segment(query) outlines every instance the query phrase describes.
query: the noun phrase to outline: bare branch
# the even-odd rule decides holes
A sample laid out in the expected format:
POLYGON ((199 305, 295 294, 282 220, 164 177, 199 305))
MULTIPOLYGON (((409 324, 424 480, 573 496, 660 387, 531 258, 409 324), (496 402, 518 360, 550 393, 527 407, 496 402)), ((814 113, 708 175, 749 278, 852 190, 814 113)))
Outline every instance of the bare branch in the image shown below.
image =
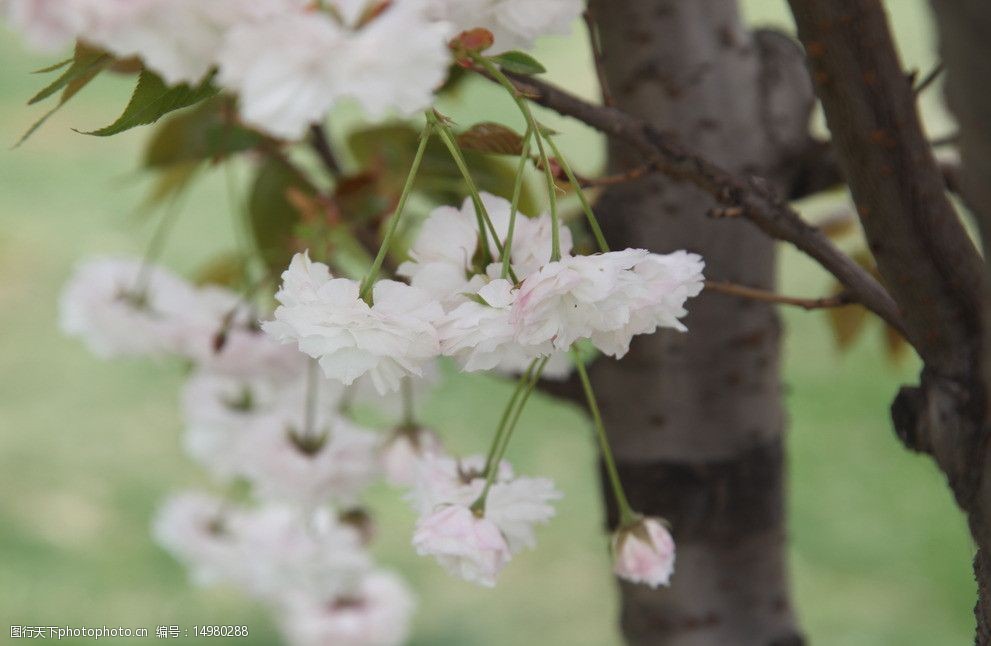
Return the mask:
POLYGON ((813 310, 840 307, 852 304, 854 302, 849 293, 843 292, 829 297, 813 298, 792 297, 765 290, 723 281, 705 280, 705 286, 707 290, 752 300, 799 307, 806 310, 813 310))
POLYGON ((904 329, 897 306, 885 289, 867 272, 832 244, 829 239, 807 223, 761 179, 756 177, 738 177, 687 148, 677 138, 659 131, 642 120, 614 108, 595 105, 545 82, 529 77, 512 75, 513 84, 521 94, 539 104, 576 119, 604 133, 633 147, 655 169, 673 178, 689 182, 711 195, 722 206, 739 210, 739 214, 754 224, 771 237, 790 243, 817 261, 849 290, 852 297, 900 331, 904 329))
POLYGON ((603 64, 604 59, 597 24, 590 8, 583 13, 583 18, 587 28, 594 65, 599 85, 603 103, 605 106, 612 107, 614 103, 613 97, 609 87, 603 64))

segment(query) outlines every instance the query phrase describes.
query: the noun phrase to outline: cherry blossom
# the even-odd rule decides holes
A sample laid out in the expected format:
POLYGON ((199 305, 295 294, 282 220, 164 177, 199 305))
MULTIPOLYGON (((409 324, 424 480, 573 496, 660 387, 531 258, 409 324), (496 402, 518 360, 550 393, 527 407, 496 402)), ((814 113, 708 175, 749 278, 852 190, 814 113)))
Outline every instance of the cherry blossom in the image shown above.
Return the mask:
POLYGON ((373 306, 359 298, 360 288, 358 281, 332 278, 325 264, 311 262, 306 254, 297 254, 283 276, 283 285, 276 297, 281 304, 275 311, 275 320, 263 323, 263 329, 281 342, 297 342, 300 350, 318 360, 326 376, 348 385, 367 373, 380 394, 397 390, 404 376, 422 376, 426 365, 439 354, 440 346, 435 323, 444 315, 440 305, 422 290, 392 280, 381 280, 374 284, 372 295, 373 306))
POLYGON ((401 426, 395 429, 382 448, 380 458, 387 481, 394 486, 411 487, 416 481, 418 464, 426 457, 441 454, 442 444, 438 435, 432 430, 418 426, 409 427, 401 426))
POLYGON ((338 646, 397 646, 405 642, 408 637, 410 620, 415 605, 412 594, 406 584, 394 573, 383 570, 376 570, 366 575, 346 594, 333 598, 317 597, 309 595, 292 595, 285 603, 286 613, 282 621, 289 643, 295 646, 322 646, 329 643, 338 646))
POLYGON ((509 545, 497 525, 487 517, 477 515, 466 506, 452 504, 440 507, 435 511, 418 519, 413 539, 413 545, 419 555, 431 555, 449 572, 466 580, 487 587, 493 587, 498 573, 509 562, 511 555, 509 545))
POLYGON ((193 308, 196 298, 193 287, 164 268, 152 266, 135 259, 105 256, 93 258, 79 265, 63 290, 59 304, 60 325, 65 334, 81 338, 91 352, 102 358, 141 356, 161 356, 178 350, 183 316, 193 308))

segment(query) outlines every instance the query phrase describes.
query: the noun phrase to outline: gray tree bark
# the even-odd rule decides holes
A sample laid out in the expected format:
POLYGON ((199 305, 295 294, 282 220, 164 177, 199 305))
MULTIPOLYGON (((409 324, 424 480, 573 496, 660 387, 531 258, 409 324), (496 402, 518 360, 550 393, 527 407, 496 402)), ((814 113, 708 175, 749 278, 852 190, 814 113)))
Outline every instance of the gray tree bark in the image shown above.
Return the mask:
MULTIPOLYGON (((636 510, 669 519, 679 549, 672 587, 654 591, 642 586, 622 584, 622 629, 629 643, 685 646, 799 644, 802 640, 791 605, 786 564, 783 433, 785 428, 779 367, 779 322, 772 306, 708 291, 690 303, 689 334, 666 332, 638 338, 623 361, 598 362, 591 371, 624 482, 636 510)), ((796 161, 809 146, 807 127, 813 96, 799 49, 785 37, 765 31, 754 35, 745 29, 734 0, 591 0, 590 10, 600 26, 606 75, 616 107, 680 138, 729 171, 767 178, 781 194, 789 194, 796 180, 796 161)), ((607 190, 596 208, 613 247, 645 247, 660 253, 685 248, 705 257, 708 277, 771 290, 775 282, 774 241, 745 221, 715 221, 705 216, 717 203, 698 189, 661 176, 652 176, 607 190)), ((642 154, 620 143, 610 144, 610 170, 618 173, 643 164, 642 154)))

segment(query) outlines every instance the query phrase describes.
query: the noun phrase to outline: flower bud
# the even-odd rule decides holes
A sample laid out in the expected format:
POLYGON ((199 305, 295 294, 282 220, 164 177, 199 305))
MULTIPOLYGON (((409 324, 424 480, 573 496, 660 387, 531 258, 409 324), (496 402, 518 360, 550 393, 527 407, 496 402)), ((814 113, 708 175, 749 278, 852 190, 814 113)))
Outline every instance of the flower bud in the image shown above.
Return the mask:
POLYGON ((643 583, 653 588, 663 585, 668 585, 672 574, 675 560, 675 544, 669 532, 659 519, 651 518, 643 518, 616 531, 613 538, 614 572, 619 577, 635 583, 643 583))

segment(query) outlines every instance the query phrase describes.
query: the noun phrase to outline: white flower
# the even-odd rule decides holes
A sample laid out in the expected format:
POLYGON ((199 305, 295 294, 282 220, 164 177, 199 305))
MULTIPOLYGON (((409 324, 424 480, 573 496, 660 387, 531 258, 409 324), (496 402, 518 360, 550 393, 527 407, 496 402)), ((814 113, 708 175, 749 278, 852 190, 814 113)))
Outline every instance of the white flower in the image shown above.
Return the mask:
POLYGON ((378 436, 343 418, 317 414, 311 429, 306 429, 302 406, 298 413, 284 410, 263 420, 248 440, 249 444, 239 472, 253 484, 255 495, 264 500, 275 500, 311 508, 329 501, 352 505, 378 474, 378 436))
MULTIPOLYGON (((479 253, 479 239, 478 220, 473 202, 467 197, 459 210, 446 205, 436 208, 424 222, 410 249, 410 260, 401 264, 398 270, 399 275, 409 278, 412 285, 428 291, 449 310, 464 302, 466 292, 474 292, 491 279, 499 276, 501 266, 497 263, 485 268, 487 275, 472 276, 479 268, 475 267, 479 253)), ((548 262, 551 255, 551 219, 547 213, 532 218, 518 212, 511 249, 511 265, 517 278, 521 279, 548 262)), ((500 197, 482 192, 481 200, 500 242, 504 244, 508 231, 511 213, 511 202, 500 197)), ((559 242, 562 254, 567 257, 572 247, 572 237, 568 227, 559 226, 559 242)), ((490 258, 499 260, 498 247, 486 227, 490 258)))
POLYGON ((670 534, 661 522, 653 518, 645 518, 628 527, 618 530, 613 538, 614 571, 617 576, 635 583, 643 583, 653 588, 663 585, 668 585, 674 567, 675 555, 675 544, 670 534))
POLYGON ((244 25, 232 29, 218 57, 220 68, 217 80, 221 85, 238 93, 240 113, 245 122, 276 136, 288 139, 298 139, 305 133, 308 126, 321 120, 334 103, 343 72, 339 59, 347 55, 347 35, 343 28, 322 12, 288 13, 266 21, 244 25))
POLYGON ((33 49, 47 53, 53 53, 64 48, 71 43, 79 36, 85 34, 105 16, 123 8, 125 0, 1 0, 0 5, 0 14, 12 29, 21 33, 27 44, 33 49))
POLYGON ((497 525, 487 517, 478 517, 469 507, 458 505, 447 505, 419 519, 413 537, 413 545, 419 555, 431 555, 449 572, 466 580, 488 587, 494 587, 497 573, 509 562, 511 555, 509 546, 497 525))
POLYGON ((417 468, 421 460, 428 456, 440 454, 442 450, 441 440, 432 430, 417 426, 412 428, 404 427, 398 427, 384 445, 380 456, 386 480, 394 486, 410 487, 414 485, 417 475, 417 468))
POLYGON ((115 257, 97 257, 82 263, 70 279, 60 297, 60 325, 67 335, 80 337, 94 354, 103 358, 146 355, 159 356, 176 351, 179 345, 182 318, 193 306, 196 296, 192 286, 163 268, 143 265, 142 261, 115 257))
MULTIPOLYGON (((321 121, 328 111, 342 99, 355 99, 371 116, 377 117, 390 110, 409 116, 431 104, 433 89, 444 80, 451 57, 444 43, 449 28, 442 23, 428 22, 412 2, 400 2, 392 5, 358 29, 352 30, 322 11, 288 12, 264 21, 244 24, 232 29, 219 56, 221 85, 239 94, 241 115, 246 122, 276 136, 291 139, 300 138, 311 124, 321 121)), ((346 7, 348 16, 355 12, 346 7)))
POLYGON ((275 310, 275 321, 263 323, 263 329, 281 342, 297 342, 301 351, 318 359, 325 375, 348 385, 368 373, 380 394, 398 389, 401 378, 412 375, 422 377, 424 366, 439 354, 440 348, 435 322, 444 314, 440 305, 424 292, 408 285, 390 280, 377 281, 372 290, 373 307, 359 298, 359 285, 355 280, 331 278, 327 267, 321 263, 312 263, 305 254, 297 254, 283 276, 283 285, 276 297, 282 305, 275 310))
POLYGON ((494 54, 516 49, 530 49, 538 37, 551 34, 567 35, 574 20, 581 14, 585 7, 583 0, 430 0, 432 16, 455 23, 458 32, 483 27, 493 33, 495 40, 493 46, 486 54, 494 54))
POLYGON ((682 251, 665 255, 651 253, 635 265, 632 273, 628 272, 622 275, 617 293, 629 307, 629 321, 619 329, 595 331, 592 335, 592 341, 602 352, 620 358, 628 351, 631 338, 635 335, 653 333, 659 326, 685 331, 686 327, 679 319, 687 314, 685 303, 688 298, 696 296, 702 291, 704 284, 703 274, 704 264, 700 256, 682 251))
POLYGON ((240 0, 130 0, 116 16, 83 35, 86 39, 123 58, 134 56, 141 58, 146 67, 156 72, 170 85, 182 83, 199 84, 216 64, 219 51, 229 30, 235 26, 268 19, 300 6, 302 2, 294 0, 253 0, 247 3, 240 0))
POLYGON ((523 344, 553 343, 554 348, 563 350, 579 339, 589 338, 604 352, 620 357, 627 352, 631 336, 653 332, 659 325, 685 330, 677 319, 685 314, 684 303, 688 297, 698 294, 702 286, 702 260, 696 255, 683 252, 662 256, 639 249, 627 249, 622 251, 565 258, 558 262, 550 262, 523 281, 513 305, 513 321, 517 331, 517 341, 523 344))
POLYGON ((418 1, 402 0, 392 3, 382 12, 360 29, 351 33, 347 49, 340 63, 344 68, 339 92, 341 97, 355 100, 371 118, 380 118, 392 110, 403 116, 411 116, 432 105, 434 89, 442 84, 447 75, 452 58, 445 41, 452 35, 449 25, 443 22, 427 21, 418 1))
MULTIPOLYGON (((535 544, 534 526, 548 522, 554 516, 554 510, 550 503, 560 498, 561 494, 548 478, 532 478, 515 476, 510 465, 503 461, 486 498, 483 515, 497 526, 507 541, 511 553, 516 553, 525 548, 532 548, 535 544)), ((409 498, 415 509, 424 516, 448 506, 469 507, 478 499, 484 488, 484 459, 479 455, 460 462, 444 455, 432 455, 422 458, 417 465, 417 476, 409 498)))
MULTIPOLYGON (((285 426, 304 414, 308 385, 304 376, 299 375, 289 380, 278 371, 271 373, 261 371, 250 378, 237 377, 202 369, 192 374, 182 389, 181 406, 186 428, 182 443, 188 454, 222 482, 243 474, 246 463, 258 453, 255 444, 258 437, 267 437, 285 430, 285 426)), ((315 385, 317 414, 322 419, 337 409, 344 388, 338 383, 321 378, 315 385)))
POLYGON ((563 495, 555 487, 551 479, 541 478, 518 477, 511 480, 494 483, 488 493, 485 505, 485 516, 493 521, 506 539, 512 553, 516 553, 525 548, 534 548, 536 544, 534 529, 535 525, 547 523, 556 513, 550 502, 560 499, 563 495))
MULTIPOLYGON (((407 498, 414 510, 421 515, 428 514, 443 505, 453 504, 470 505, 478 498, 484 485, 483 473, 486 459, 483 455, 470 456, 459 460, 439 452, 423 456, 416 464, 414 482, 407 498)), ((495 482, 507 481, 514 476, 512 467, 507 461, 501 461, 495 482)))
POLYGON ((241 556, 238 551, 237 540, 230 530, 228 523, 230 512, 225 513, 225 504, 220 498, 197 492, 185 492, 170 497, 157 512, 152 525, 152 533, 155 541, 189 569, 190 578, 199 585, 206 585, 228 580, 239 569, 241 556))
POLYGON ((323 646, 329 644, 336 646, 398 646, 406 642, 409 635, 409 625, 415 603, 408 587, 399 577, 388 571, 378 570, 367 574, 348 594, 335 599, 298 595, 293 595, 285 605, 286 613, 281 624, 289 642, 295 646, 323 646))
POLYGON ((327 598, 347 593, 354 588, 371 568, 371 558, 363 546, 361 535, 355 528, 340 523, 324 509, 310 515, 300 514, 296 509, 279 505, 267 505, 239 515, 231 523, 231 532, 237 537, 240 561, 235 581, 255 597, 275 601, 298 594, 327 598))
POLYGON ((514 365, 527 363, 540 353, 553 351, 549 343, 534 347, 525 347, 516 343, 516 328, 512 319, 512 306, 516 293, 511 281, 497 278, 477 291, 477 296, 480 301, 468 300, 449 312, 438 327, 443 355, 454 357, 465 371, 491 370, 502 363, 514 365))
POLYGON ((196 290, 191 308, 182 314, 179 351, 203 370, 248 379, 262 378, 281 381, 291 381, 301 376, 305 370, 308 359, 295 349, 277 342, 260 330, 257 317, 250 303, 246 303, 236 292, 217 286, 207 285, 196 290))

